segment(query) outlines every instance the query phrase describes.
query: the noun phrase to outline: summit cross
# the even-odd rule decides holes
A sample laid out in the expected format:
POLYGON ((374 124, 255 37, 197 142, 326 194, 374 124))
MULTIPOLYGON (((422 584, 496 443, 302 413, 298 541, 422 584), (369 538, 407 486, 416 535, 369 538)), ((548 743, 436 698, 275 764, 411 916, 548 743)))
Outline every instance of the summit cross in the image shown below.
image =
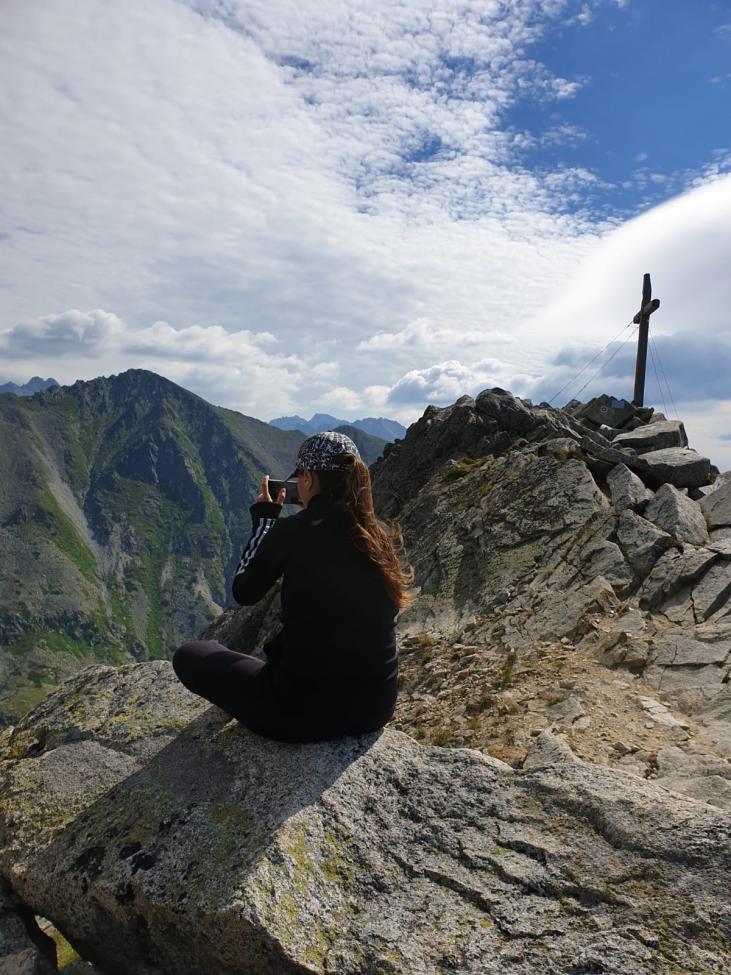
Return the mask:
POLYGON ((642 301, 640 311, 633 317, 633 324, 639 324, 638 343, 634 386, 633 405, 639 407, 643 406, 649 329, 649 317, 660 307, 660 299, 652 299, 652 291, 650 273, 645 273, 643 278, 642 301))

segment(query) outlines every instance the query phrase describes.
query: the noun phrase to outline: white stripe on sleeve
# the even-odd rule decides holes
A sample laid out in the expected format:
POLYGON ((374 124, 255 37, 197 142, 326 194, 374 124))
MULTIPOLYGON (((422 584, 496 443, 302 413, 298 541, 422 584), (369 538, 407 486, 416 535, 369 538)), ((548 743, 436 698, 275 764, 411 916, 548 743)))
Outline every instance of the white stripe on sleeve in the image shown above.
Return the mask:
POLYGON ((260 522, 250 539, 243 554, 235 575, 237 576, 245 571, 256 554, 265 536, 275 522, 275 518, 264 518, 260 522))

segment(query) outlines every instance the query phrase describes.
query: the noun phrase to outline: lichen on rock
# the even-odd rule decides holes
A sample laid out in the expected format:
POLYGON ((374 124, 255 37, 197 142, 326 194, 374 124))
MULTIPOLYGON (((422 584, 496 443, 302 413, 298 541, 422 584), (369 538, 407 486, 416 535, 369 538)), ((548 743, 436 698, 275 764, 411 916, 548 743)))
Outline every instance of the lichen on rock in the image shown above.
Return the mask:
POLYGON ((53 921, 85 959, 113 972, 216 973, 359 975, 366 971, 424 975, 453 968, 465 973, 565 973, 578 958, 585 968, 610 957, 613 974, 730 971, 727 873, 730 851, 727 815, 631 776, 581 762, 554 736, 543 734, 522 771, 472 750, 426 747, 393 730, 318 744, 284 745, 254 736, 216 708, 201 709, 190 695, 178 694, 160 664, 146 664, 110 673, 105 669, 58 691, 21 731, 39 741, 37 749, 0 765, 3 790, 11 785, 16 802, 0 810, 0 874, 27 908, 53 921), (149 726, 131 753, 113 730, 128 701, 144 697, 154 677, 161 704, 186 727, 162 737, 149 726), (68 815, 35 824, 36 809, 60 797, 63 781, 68 815), (83 739, 73 712, 83 699, 91 735, 83 739), (50 724, 56 737, 42 737, 50 724))

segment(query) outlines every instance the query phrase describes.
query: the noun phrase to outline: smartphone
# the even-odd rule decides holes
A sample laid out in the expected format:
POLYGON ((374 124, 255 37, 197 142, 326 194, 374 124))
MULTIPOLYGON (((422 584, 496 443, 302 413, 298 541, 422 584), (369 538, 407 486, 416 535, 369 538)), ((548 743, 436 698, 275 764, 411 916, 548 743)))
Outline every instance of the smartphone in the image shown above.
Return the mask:
POLYGON ((275 480, 270 478, 268 483, 270 496, 276 503, 279 492, 284 487, 286 491, 284 504, 299 504, 299 499, 297 493, 297 480, 293 479, 285 481, 275 480))

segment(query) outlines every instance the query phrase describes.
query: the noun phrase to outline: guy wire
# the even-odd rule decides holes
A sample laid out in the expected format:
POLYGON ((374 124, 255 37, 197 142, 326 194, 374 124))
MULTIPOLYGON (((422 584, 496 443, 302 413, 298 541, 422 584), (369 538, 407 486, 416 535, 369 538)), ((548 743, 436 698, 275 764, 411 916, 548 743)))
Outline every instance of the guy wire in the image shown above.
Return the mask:
MULTIPOLYGON (((606 361, 593 373, 582 387, 578 391, 575 395, 578 397, 583 391, 593 380, 613 359, 621 350, 633 337, 633 333, 629 333, 631 334, 623 341, 606 361)), ((631 321, 626 328, 633 324, 631 321)))
POLYGON ((649 345, 651 361, 657 384, 660 397, 665 415, 667 418, 668 411, 656 364, 656 359, 654 351, 653 352, 654 341, 651 341, 649 345))
POLYGON ((652 343, 655 347, 656 354, 669 396, 673 406, 673 409, 676 415, 676 420, 680 419, 669 382, 666 376, 659 349, 651 335, 652 343))
MULTIPOLYGON (((611 340, 582 367, 576 375, 565 384, 558 391, 548 402, 551 404, 563 391, 574 383, 584 371, 610 347, 623 332, 634 323, 631 321, 621 328, 615 337, 611 340)), ((578 392, 580 393, 583 389, 585 386, 578 392)))

